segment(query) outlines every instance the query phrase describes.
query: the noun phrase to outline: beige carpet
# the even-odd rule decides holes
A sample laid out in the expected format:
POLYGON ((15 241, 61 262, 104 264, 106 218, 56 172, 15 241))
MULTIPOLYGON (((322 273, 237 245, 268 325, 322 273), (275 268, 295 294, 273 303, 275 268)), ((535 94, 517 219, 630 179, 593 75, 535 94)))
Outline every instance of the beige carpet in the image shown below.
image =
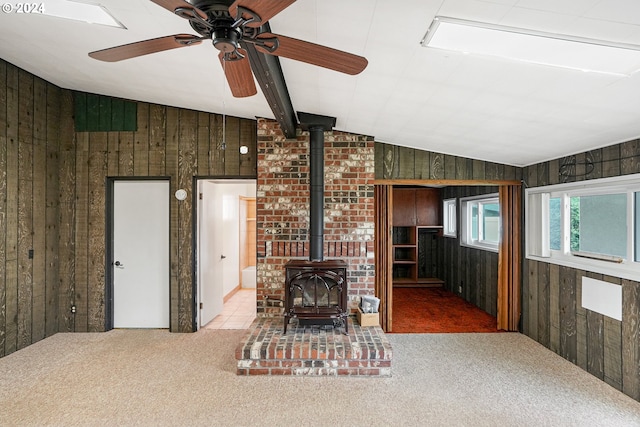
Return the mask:
POLYGON ((0 360, 0 426, 34 425, 83 426, 121 425, 170 426, 446 426, 640 426, 640 403, 631 399, 520 334, 389 334, 394 349, 393 378, 239 377, 235 375, 234 350, 244 331, 205 330, 192 334, 176 334, 155 330, 118 330, 99 334, 58 334, 0 360))

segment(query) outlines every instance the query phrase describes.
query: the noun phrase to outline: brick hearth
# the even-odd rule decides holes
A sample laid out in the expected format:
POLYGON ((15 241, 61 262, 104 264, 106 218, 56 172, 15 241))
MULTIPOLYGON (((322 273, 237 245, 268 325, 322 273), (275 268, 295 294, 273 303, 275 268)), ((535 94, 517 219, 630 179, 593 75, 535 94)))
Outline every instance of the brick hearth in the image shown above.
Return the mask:
POLYGON ((392 348, 380 326, 363 327, 349 318, 349 335, 344 335, 343 328, 323 327, 297 327, 293 322, 289 327, 286 335, 283 335, 283 318, 257 318, 251 326, 236 350, 237 368, 237 375, 290 375, 335 376, 341 375, 354 376, 391 376, 392 348))

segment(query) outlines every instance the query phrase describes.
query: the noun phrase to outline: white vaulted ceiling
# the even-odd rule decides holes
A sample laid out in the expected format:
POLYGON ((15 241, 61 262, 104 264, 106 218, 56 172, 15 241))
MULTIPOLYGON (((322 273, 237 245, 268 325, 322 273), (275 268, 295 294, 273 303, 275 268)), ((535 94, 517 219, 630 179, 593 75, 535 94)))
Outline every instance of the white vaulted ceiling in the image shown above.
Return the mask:
MULTIPOLYGON (((426 48, 419 44, 435 15, 640 45, 640 1, 631 0, 299 0, 269 21, 273 32, 366 56, 370 64, 360 75, 350 76, 284 58, 280 60, 294 110, 337 117, 336 129, 374 136, 377 141, 518 166, 523 166, 640 137, 640 73, 624 76, 605 75, 426 48)), ((91 0, 104 6, 126 26, 127 30, 35 14, 0 13, 0 58, 64 88, 247 118, 274 117, 258 86, 258 94, 250 98, 233 99, 226 85, 216 51, 210 43, 158 53, 115 63, 107 63, 88 58, 88 52, 131 42, 178 33, 195 34, 187 22, 148 0, 91 0)))

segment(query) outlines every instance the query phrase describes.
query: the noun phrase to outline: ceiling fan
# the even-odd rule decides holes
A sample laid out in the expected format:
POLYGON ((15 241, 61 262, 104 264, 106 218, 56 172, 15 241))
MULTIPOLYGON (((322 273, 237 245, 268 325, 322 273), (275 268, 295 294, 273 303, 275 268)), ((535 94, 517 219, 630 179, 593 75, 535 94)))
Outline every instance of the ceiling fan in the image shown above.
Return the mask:
POLYGON ((158 5, 189 21, 191 26, 200 36, 188 34, 178 34, 151 39, 91 52, 88 56, 102 61, 113 62, 158 52, 200 44, 204 40, 212 40, 214 47, 220 51, 218 55, 234 97, 248 97, 257 93, 249 61, 243 48, 244 44, 250 43, 260 52, 304 62, 351 75, 356 75, 365 69, 368 63, 366 58, 324 46, 264 31, 260 28, 270 19, 295 2, 295 0, 217 0, 194 0, 190 3, 184 0, 150 0, 158 5))

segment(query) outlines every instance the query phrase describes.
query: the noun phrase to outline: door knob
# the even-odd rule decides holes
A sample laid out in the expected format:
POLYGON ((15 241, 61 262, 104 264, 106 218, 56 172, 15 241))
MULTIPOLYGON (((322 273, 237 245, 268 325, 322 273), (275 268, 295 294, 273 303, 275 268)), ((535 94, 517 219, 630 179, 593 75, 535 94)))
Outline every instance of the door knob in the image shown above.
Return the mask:
POLYGON ((223 255, 222 256, 221 254, 220 259, 224 259, 227 257, 223 255))
POLYGON ((121 263, 119 262, 121 261, 115 261, 114 264, 117 267, 123 268, 125 266, 121 263))

